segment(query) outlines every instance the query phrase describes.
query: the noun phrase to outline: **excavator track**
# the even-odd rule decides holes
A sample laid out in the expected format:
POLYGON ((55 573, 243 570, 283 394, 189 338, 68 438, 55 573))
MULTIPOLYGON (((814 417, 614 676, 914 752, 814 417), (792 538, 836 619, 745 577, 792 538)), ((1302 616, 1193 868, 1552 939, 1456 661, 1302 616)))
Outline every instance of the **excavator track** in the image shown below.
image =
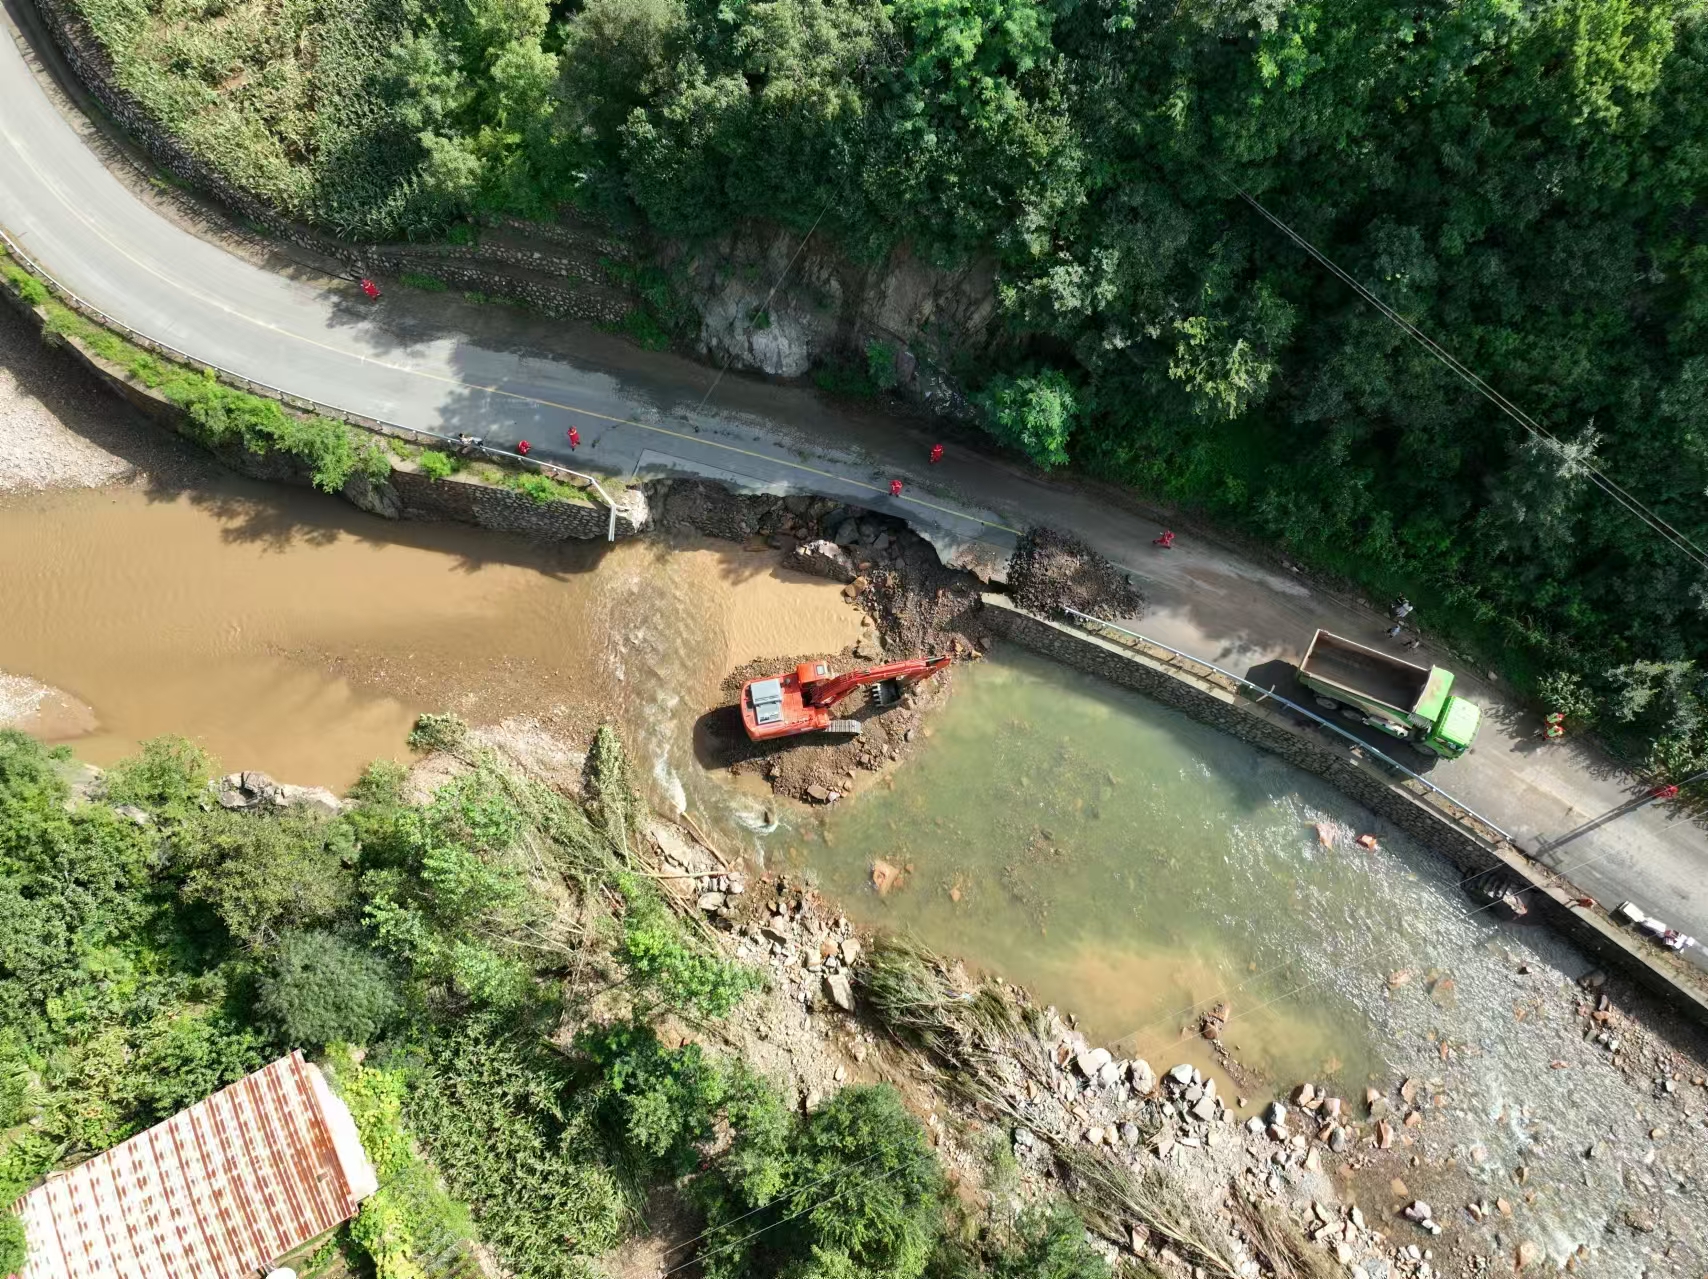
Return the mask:
POLYGON ((850 719, 831 720, 823 730, 828 733, 837 734, 859 735, 862 731, 862 725, 861 721, 850 719))

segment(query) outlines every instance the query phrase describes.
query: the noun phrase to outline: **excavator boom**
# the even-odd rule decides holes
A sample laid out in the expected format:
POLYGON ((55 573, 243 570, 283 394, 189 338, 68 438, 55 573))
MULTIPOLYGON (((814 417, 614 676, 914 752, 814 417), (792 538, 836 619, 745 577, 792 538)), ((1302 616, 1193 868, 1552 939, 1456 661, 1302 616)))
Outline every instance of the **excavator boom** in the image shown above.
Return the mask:
POLYGON ((921 659, 912 659, 848 673, 811 683, 807 699, 810 705, 822 707, 832 706, 856 688, 894 680, 904 684, 917 682, 949 664, 952 659, 947 656, 921 659))
POLYGON ((830 709, 850 693, 863 686, 872 686, 876 692, 890 692, 879 704, 893 703, 901 687, 924 679, 948 666, 953 659, 947 655, 903 661, 833 676, 825 663, 803 663, 790 673, 750 681, 743 686, 739 709, 747 735, 756 742, 817 731, 859 731, 859 720, 833 720, 830 709))

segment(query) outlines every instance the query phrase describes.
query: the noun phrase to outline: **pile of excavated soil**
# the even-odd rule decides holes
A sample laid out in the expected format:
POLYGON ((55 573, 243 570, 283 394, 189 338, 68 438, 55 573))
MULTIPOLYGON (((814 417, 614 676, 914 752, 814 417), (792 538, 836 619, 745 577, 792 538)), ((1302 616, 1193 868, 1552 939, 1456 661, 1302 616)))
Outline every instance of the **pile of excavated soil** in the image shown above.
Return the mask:
POLYGON ((764 778, 778 795, 811 803, 832 803, 903 757, 920 734, 920 716, 947 697, 953 669, 913 685, 896 704, 881 709, 871 705, 866 689, 855 690, 835 708, 835 717, 861 721, 863 730, 856 736, 809 734, 764 744, 748 741, 735 708, 744 682, 790 670, 801 661, 824 660, 835 674, 905 659, 945 654, 974 658, 988 641, 979 609, 980 583, 971 574, 942 565, 934 548, 900 521, 819 498, 742 496, 696 482, 676 483, 651 496, 659 524, 776 547, 786 553, 785 565, 845 580, 844 595, 859 605, 869 622, 859 642, 837 653, 818 653, 752 663, 729 674, 720 691, 720 701, 696 723, 696 755, 704 766, 764 778), (816 552, 798 557, 793 552, 811 546, 816 552))
POLYGON ((1102 618, 1131 618, 1141 613, 1145 600, 1126 574, 1078 538, 1046 528, 1032 528, 1022 538, 1010 560, 1008 586, 1017 603, 1030 610, 1052 616, 1067 607, 1102 618))

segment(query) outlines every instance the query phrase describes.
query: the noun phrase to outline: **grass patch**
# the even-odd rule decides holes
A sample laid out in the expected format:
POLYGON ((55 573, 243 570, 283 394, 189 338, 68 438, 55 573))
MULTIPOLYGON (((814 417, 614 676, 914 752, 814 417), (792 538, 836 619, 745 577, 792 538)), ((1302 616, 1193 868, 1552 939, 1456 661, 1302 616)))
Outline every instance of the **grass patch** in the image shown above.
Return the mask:
POLYGON ((221 384, 212 372, 199 372, 158 357, 86 317, 51 295, 42 284, 8 256, 0 256, 0 276, 18 296, 45 311, 44 332, 70 339, 183 410, 190 424, 192 437, 210 447, 237 444, 258 455, 277 450, 307 463, 315 487, 337 493, 353 475, 364 474, 376 482, 390 476, 390 464, 379 439, 331 418, 292 414, 277 402, 221 384))
POLYGON ((46 286, 7 255, 0 253, 0 273, 11 287, 14 293, 31 306, 42 306, 50 296, 46 286))
POLYGON ((400 282, 408 287, 427 292, 445 292, 449 287, 445 281, 436 276, 422 272, 404 271, 399 276, 400 282))
POLYGON ((419 455, 418 462, 422 473, 432 480, 445 480, 462 469, 461 459, 438 450, 426 449, 419 455))

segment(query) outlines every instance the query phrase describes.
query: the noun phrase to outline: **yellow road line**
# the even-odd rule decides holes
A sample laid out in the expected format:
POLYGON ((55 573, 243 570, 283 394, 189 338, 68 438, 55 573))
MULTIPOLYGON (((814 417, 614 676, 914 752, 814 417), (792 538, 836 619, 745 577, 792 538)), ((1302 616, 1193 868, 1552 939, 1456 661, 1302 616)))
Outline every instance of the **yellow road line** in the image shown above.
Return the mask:
MULTIPOLYGON (((479 390, 542 407, 550 407, 619 425, 625 425, 782 466, 822 478, 887 495, 887 487, 826 471, 795 461, 655 425, 609 415, 568 404, 391 363, 348 350, 287 329, 234 308, 221 299, 204 293, 151 265, 110 236, 69 199, 56 182, 31 162, 28 152, 9 138, 20 157, 45 188, 51 190, 70 214, 118 254, 165 283, 211 307, 264 330, 344 358, 413 377, 417 377, 465 389, 479 390)), ((1018 536, 1021 530, 904 493, 898 501, 1018 536)))

